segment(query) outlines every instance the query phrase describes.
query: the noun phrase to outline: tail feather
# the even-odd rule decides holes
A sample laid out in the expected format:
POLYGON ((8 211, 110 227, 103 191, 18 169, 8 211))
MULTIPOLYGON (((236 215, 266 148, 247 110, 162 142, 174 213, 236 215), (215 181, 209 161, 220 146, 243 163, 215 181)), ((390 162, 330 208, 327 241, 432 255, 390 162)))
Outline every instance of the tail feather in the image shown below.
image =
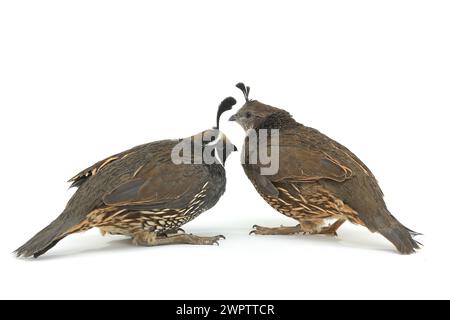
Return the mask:
POLYGON ((415 253, 416 250, 419 249, 422 244, 414 239, 414 237, 421 234, 410 229, 404 226, 387 211, 383 214, 388 214, 388 219, 380 220, 384 222, 382 225, 378 226, 377 231, 381 234, 393 244, 401 254, 406 254, 404 255, 415 253))
POLYGON ((51 243, 41 250, 34 253, 33 256, 35 258, 37 258, 42 255, 55 246, 58 242, 62 240, 62 238, 60 238, 51 242, 51 243))
POLYGON ((73 226, 73 223, 70 223, 64 218, 68 216, 64 213, 29 240, 23 245, 14 251, 17 257, 30 257, 32 256, 36 258, 46 252, 54 246, 61 240, 64 238, 64 232, 73 226))
POLYGON ((410 229, 405 227, 410 233, 413 237, 416 236, 422 236, 423 234, 412 230, 410 229))

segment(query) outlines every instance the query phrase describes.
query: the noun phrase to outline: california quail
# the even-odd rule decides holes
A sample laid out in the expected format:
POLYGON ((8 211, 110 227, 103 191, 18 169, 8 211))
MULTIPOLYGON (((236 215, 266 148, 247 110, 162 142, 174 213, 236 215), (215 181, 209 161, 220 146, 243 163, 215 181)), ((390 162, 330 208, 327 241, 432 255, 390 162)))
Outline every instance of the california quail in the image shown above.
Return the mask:
POLYGON ((383 199, 383 194, 374 176, 366 165, 347 148, 316 130, 296 122, 288 112, 248 98, 249 88, 240 83, 236 86, 245 94, 246 102, 243 106, 230 120, 239 123, 247 133, 245 147, 244 171, 262 197, 275 209, 281 213, 298 221, 299 225, 292 227, 268 228, 254 226, 251 233, 264 235, 305 233, 312 234, 336 235, 336 230, 346 221, 366 227, 373 232, 378 232, 394 244, 398 251, 403 254, 410 254, 419 248, 419 243, 412 238, 418 234, 405 227, 389 212, 383 199), (277 145, 279 153, 279 169, 277 173, 263 176, 260 169, 264 167, 259 161, 252 163, 248 157, 257 145, 251 146, 251 132, 260 140, 262 129, 272 130, 278 129, 278 143, 268 139, 267 150, 277 145), (328 218, 336 221, 330 227, 324 224, 328 218))
MULTIPOLYGON (((224 166, 226 159, 232 152, 237 150, 219 130, 217 127, 186 139, 161 141, 144 144, 105 159, 84 170, 71 179, 72 187, 79 187, 60 216, 16 251, 17 256, 37 257, 43 254, 68 235, 97 227, 104 233, 118 234, 132 237, 134 244, 151 246, 177 243, 207 245, 216 244, 224 236, 201 237, 185 233, 179 228, 216 204, 225 190, 226 180, 224 166), (214 154, 222 160, 207 164, 202 156, 200 162, 175 164, 171 159, 174 148, 184 143, 206 153, 214 154)), ((231 109, 236 102, 232 97, 224 100, 220 105, 217 118, 224 112, 231 109)), ((189 160, 194 160, 194 154, 187 154, 189 160)))

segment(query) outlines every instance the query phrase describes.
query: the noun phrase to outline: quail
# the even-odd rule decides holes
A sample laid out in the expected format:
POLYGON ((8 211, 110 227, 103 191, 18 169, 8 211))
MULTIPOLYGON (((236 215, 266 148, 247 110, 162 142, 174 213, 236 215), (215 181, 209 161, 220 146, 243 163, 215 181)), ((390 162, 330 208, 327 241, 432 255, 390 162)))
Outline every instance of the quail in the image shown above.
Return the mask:
POLYGON ((290 227, 268 228, 255 225, 251 233, 260 235, 295 234, 319 234, 335 236, 337 230, 344 222, 349 221, 354 224, 367 227, 371 232, 378 232, 393 244, 401 254, 412 254, 421 245, 412 238, 419 234, 405 227, 390 213, 383 199, 383 194, 374 176, 367 166, 354 154, 348 149, 315 129, 300 124, 285 110, 273 107, 255 100, 249 100, 250 88, 241 83, 236 85, 244 94, 246 101, 242 108, 229 119, 235 121, 247 132, 242 162, 245 173, 263 199, 279 212, 298 221, 298 225, 290 227), (268 166, 260 161, 250 161, 252 153, 259 152, 257 143, 252 143, 252 134, 256 137, 255 141, 260 141, 263 133, 267 135, 267 154, 275 146, 278 153, 278 171, 272 174, 263 174, 262 169, 268 166), (271 139, 270 133, 277 134, 277 139, 271 139), (334 222, 327 226, 327 221, 334 222))
POLYGON ((186 139, 158 141, 138 146, 105 159, 84 170, 69 180, 77 190, 62 213, 50 224, 14 252, 19 256, 37 258, 53 247, 61 240, 69 235, 96 227, 103 233, 130 236, 134 244, 148 246, 171 244, 187 244, 208 245, 217 244, 224 236, 201 237, 185 233, 180 227, 214 206, 225 191, 226 179, 224 166, 227 158, 236 148, 219 129, 219 120, 222 113, 231 109, 236 102, 234 98, 229 97, 220 104, 217 116, 217 126, 186 139), (192 153, 183 154, 185 162, 175 163, 173 155, 178 146, 189 146, 192 153), (192 150, 201 150, 200 161, 196 155, 192 150), (203 154, 211 156, 209 160, 203 154))

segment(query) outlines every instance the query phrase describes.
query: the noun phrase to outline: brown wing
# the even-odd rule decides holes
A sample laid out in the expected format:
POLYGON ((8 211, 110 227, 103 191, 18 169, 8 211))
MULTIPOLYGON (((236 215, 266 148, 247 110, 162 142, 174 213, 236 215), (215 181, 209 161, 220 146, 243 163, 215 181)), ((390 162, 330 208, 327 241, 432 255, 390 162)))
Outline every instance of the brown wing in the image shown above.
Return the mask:
POLYGON ((302 126, 300 132, 297 130, 287 130, 280 139, 280 144, 285 145, 289 145, 300 146, 314 150, 326 150, 334 158, 338 158, 340 163, 350 167, 356 167, 357 170, 369 177, 375 179, 375 177, 367 166, 353 153, 349 149, 315 129, 302 126))
POLYGON ((90 167, 82 171, 67 181, 72 185, 69 187, 78 187, 82 185, 89 177, 94 176, 101 170, 103 169, 113 162, 117 160, 123 159, 127 157, 131 154, 138 151, 140 148, 146 146, 144 145, 138 146, 131 149, 114 155, 107 158, 96 163, 90 167))
POLYGON ((315 151, 294 146, 280 146, 279 151, 280 155, 279 160, 279 169, 278 173, 270 177, 270 180, 276 182, 280 181, 307 182, 316 181, 321 179, 325 179, 342 182, 348 179, 352 176, 352 171, 347 167, 338 162, 339 161, 327 154, 319 151, 315 151))
MULTIPOLYGON (((338 182, 344 182, 352 177, 352 173, 351 169, 343 165, 336 159, 326 153, 308 148, 301 144, 285 144, 282 139, 279 147, 279 168, 277 173, 273 175, 265 176, 261 174, 262 167, 268 167, 261 164, 248 164, 244 165, 244 169, 246 173, 258 189, 258 191, 270 196, 277 196, 278 192, 273 183, 282 182, 311 182, 323 179, 338 182)), ((249 157, 247 156, 246 161, 248 162, 249 157)))
POLYGON ((171 163, 148 168, 144 168, 136 175, 134 179, 121 185, 111 192, 104 196, 103 200, 106 205, 111 206, 121 207, 129 209, 150 210, 155 209, 177 209, 187 207, 189 203, 202 188, 204 188, 208 180, 208 175, 206 169, 201 165, 176 165, 171 163))

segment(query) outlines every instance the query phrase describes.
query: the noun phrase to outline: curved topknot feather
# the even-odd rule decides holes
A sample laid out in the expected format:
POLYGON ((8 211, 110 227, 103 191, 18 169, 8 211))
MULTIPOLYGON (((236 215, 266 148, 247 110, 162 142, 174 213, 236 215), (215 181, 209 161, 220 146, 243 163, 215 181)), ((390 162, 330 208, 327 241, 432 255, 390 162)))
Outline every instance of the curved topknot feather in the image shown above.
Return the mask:
POLYGON ((249 97, 250 87, 246 86, 241 82, 240 82, 235 86, 238 88, 242 91, 247 102, 249 101, 249 97))
POLYGON ((227 111, 232 109, 232 107, 238 102, 232 97, 227 97, 221 102, 218 108, 217 115, 217 123, 216 128, 219 129, 220 125, 220 118, 223 113, 227 111))

